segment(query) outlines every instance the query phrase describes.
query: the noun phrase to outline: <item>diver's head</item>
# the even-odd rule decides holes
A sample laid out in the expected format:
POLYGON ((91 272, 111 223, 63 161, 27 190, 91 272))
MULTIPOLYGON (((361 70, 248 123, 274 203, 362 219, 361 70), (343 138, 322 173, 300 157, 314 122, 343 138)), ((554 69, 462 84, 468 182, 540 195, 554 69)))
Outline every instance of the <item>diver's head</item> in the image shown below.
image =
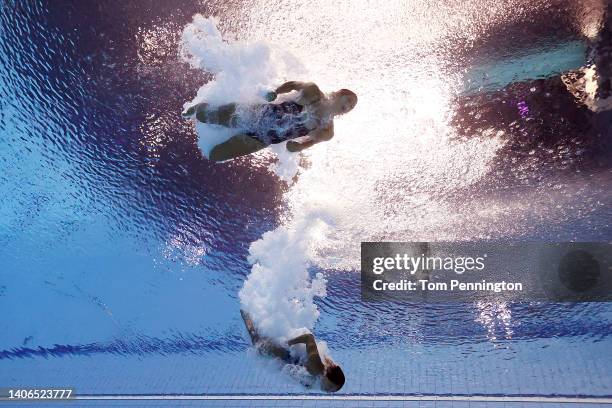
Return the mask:
POLYGON ((347 89, 342 89, 332 93, 331 97, 334 114, 338 115, 346 113, 352 110, 356 105, 358 100, 357 95, 353 92, 347 89))
POLYGON ((321 385, 321 389, 328 392, 335 392, 341 389, 345 382, 345 377, 341 368, 330 360, 331 359, 325 358, 325 367, 324 372, 320 379, 321 385))

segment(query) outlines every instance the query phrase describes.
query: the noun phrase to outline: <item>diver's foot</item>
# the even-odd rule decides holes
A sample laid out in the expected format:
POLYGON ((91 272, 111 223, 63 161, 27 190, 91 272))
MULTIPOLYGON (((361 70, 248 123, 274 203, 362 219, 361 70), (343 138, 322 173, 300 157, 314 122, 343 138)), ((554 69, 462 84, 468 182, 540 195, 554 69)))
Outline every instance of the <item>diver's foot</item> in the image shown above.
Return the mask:
POLYGON ((201 121, 201 122, 205 122, 205 120, 200 120, 201 119, 197 116, 199 115, 203 119, 205 119, 205 112, 208 106, 208 103, 199 103, 188 108, 184 111, 181 114, 182 117, 188 119, 186 118, 191 118, 195 115, 197 119, 201 121))
POLYGON ((195 106, 192 106, 182 112, 181 115, 183 118, 187 119, 191 118, 195 115, 196 111, 196 110, 195 106))
POLYGON ((252 320, 249 314, 243 310, 241 308, 240 312, 246 327, 247 327, 248 331, 251 332, 255 330, 254 327, 252 320))

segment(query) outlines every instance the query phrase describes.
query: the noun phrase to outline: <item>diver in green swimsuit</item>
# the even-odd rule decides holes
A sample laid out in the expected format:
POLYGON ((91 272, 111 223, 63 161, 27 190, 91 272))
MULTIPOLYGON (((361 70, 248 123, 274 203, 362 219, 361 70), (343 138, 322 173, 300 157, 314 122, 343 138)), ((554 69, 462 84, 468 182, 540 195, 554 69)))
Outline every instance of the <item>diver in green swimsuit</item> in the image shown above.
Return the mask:
POLYGON ((211 150, 209 158, 214 161, 222 161, 253 153, 270 145, 287 141, 287 150, 295 153, 320 142, 330 140, 333 136, 333 117, 346 113, 353 109, 357 102, 357 95, 350 90, 344 89, 326 95, 313 83, 291 81, 283 84, 274 91, 268 93, 266 98, 270 103, 280 94, 298 91, 297 97, 292 101, 254 105, 247 107, 252 111, 257 111, 257 120, 249 122, 240 116, 240 104, 232 103, 213 108, 206 103, 202 103, 189 107, 182 115, 186 118, 194 118, 203 123, 218 125, 238 129, 237 133, 228 140, 216 146, 211 150))

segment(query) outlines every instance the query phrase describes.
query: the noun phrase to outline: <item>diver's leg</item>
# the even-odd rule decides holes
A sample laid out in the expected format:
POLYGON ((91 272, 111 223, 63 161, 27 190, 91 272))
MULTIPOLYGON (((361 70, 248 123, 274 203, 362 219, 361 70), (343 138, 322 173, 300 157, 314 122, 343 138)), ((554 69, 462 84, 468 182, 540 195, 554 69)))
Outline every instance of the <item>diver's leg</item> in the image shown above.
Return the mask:
POLYGON ((228 140, 214 147, 209 154, 209 159, 215 161, 223 161, 250 154, 260 150, 266 147, 266 144, 246 134, 236 134, 228 140))
POLYGON ((276 342, 268 338, 265 338, 257 342, 256 346, 259 353, 269 356, 277 358, 285 362, 291 362, 291 358, 290 351, 276 342))
POLYGON ((231 103, 218 107, 216 114, 216 118, 217 122, 216 124, 228 127, 236 127, 238 118, 236 112, 237 104, 231 103))
POLYGON ((241 308, 240 312, 248 332, 251 338, 253 344, 255 344, 260 340, 251 318, 249 314, 243 310, 241 308))
POLYGON ((240 312, 248 332, 251 338, 253 345, 255 345, 259 353, 278 358, 286 362, 290 361, 290 351, 276 342, 268 338, 261 338, 257 332, 250 316, 248 313, 241 309, 240 312))
POLYGON ((232 127, 236 126, 237 118, 235 114, 237 105, 233 103, 220 106, 215 109, 209 109, 208 106, 201 108, 196 111, 196 119, 201 122, 209 124, 222 125, 220 126, 232 127))
POLYGON ((236 113, 237 104, 233 103, 220 106, 216 108, 209 108, 209 103, 200 103, 190 107, 185 112, 181 113, 183 117, 188 118, 195 116, 198 121, 203 123, 219 125, 229 127, 235 127, 238 119, 236 113))

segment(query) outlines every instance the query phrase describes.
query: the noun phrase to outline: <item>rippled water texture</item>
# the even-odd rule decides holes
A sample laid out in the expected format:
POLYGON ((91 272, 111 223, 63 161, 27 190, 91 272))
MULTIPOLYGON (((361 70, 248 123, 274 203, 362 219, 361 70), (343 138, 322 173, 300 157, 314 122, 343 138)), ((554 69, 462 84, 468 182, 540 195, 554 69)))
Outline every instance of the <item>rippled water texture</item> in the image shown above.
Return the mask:
MULTIPOLYGON (((594 1, 445 1, 423 0, 372 2, 176 1, 76 3, 59 7, 50 2, 0 1, 0 311, 0 359, 17 366, 75 356, 165 356, 244 353, 247 343, 238 314, 238 292, 250 268, 246 259, 249 245, 261 235, 314 210, 324 209, 334 218, 330 231, 315 241, 316 262, 311 272, 325 272, 328 296, 318 301, 321 317, 315 331, 350 368, 355 350, 404 350, 425 370, 428 356, 463 350, 452 358, 495 370, 503 361, 540 352, 540 348, 559 347, 551 356, 578 349, 583 359, 608 364, 587 394, 610 388, 610 345, 611 307, 607 304, 362 304, 359 289, 359 242, 370 240, 611 240, 610 116, 596 116, 572 99, 557 75, 582 66, 601 4, 594 1), (336 138, 306 151, 293 184, 280 180, 270 168, 276 157, 268 151, 219 165, 202 158, 192 125, 179 117, 181 109, 212 76, 185 63, 179 54, 181 33, 195 13, 217 16, 223 37, 262 42, 291 54, 303 66, 300 79, 314 79, 325 92, 348 87, 360 95, 356 110, 335 122, 336 138)), ((0 372, 0 384, 20 380, 17 373, 11 379, 0 372)), ((575 369, 581 362, 567 359, 564 369, 575 369)), ((375 365, 356 375, 377 375, 375 365)), ((368 392, 365 379, 363 389, 349 388, 347 392, 368 392)), ((197 373, 197 365, 184 370, 197 373)))

